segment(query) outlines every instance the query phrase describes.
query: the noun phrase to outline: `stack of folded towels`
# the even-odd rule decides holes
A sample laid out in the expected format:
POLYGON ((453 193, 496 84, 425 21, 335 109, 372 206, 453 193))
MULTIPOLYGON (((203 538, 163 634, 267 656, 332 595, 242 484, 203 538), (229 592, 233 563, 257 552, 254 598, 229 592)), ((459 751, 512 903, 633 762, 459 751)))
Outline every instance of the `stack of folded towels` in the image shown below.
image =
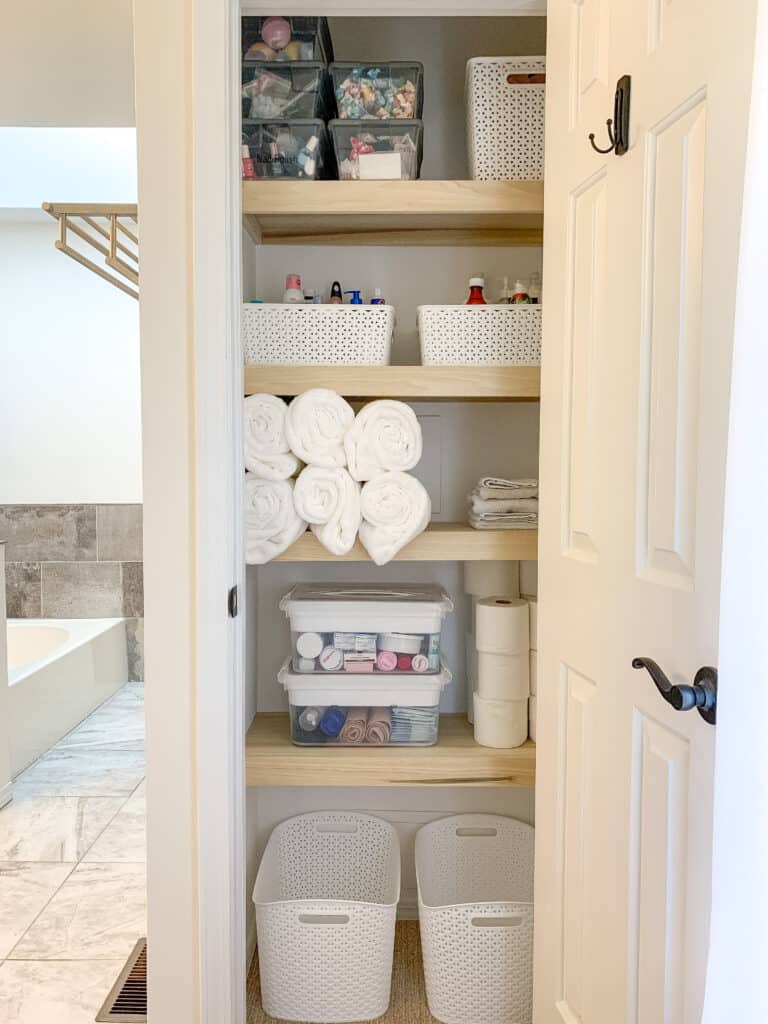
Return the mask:
POLYGON ((527 478, 514 480, 492 477, 484 477, 478 483, 469 496, 469 524, 475 529, 517 529, 536 528, 538 524, 538 480, 527 478))
POLYGON ((427 527, 431 517, 431 501, 422 484, 407 472, 418 464, 422 453, 422 430, 411 407, 401 402, 386 400, 369 403, 357 414, 341 396, 329 389, 313 389, 296 397, 289 405, 275 395, 257 394, 244 399, 244 421, 246 562, 261 565, 283 552, 309 527, 323 545, 336 556, 350 552, 358 535, 375 564, 385 564, 427 527))

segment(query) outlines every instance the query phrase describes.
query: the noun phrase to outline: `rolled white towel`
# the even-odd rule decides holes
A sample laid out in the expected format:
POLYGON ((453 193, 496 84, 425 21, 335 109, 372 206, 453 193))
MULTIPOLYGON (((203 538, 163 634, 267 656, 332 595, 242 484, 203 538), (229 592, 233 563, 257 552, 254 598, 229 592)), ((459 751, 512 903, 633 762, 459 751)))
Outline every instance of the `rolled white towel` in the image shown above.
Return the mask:
POLYGON ((312 389, 295 397, 288 408, 286 420, 286 435, 291 449, 305 464, 329 468, 346 466, 344 438, 354 421, 354 412, 351 406, 334 391, 327 389, 312 389))
POLYGON ((244 457, 246 469, 263 479, 282 480, 294 476, 300 465, 299 459, 291 452, 285 432, 285 425, 288 406, 280 397, 267 394, 253 394, 244 399, 244 457))
POLYGON ((416 466, 422 456, 422 436, 421 427, 412 408, 405 403, 393 400, 378 400, 365 405, 357 415, 353 425, 346 435, 344 443, 349 471, 355 481, 368 481, 384 471, 408 471, 416 466))
POLYGON ((336 555, 344 555, 352 549, 361 523, 360 485, 353 480, 345 468, 328 468, 309 466, 302 471, 296 482, 293 494, 295 507, 299 516, 310 524, 310 528, 327 550, 336 555))
POLYGON ((364 484, 361 493, 361 508, 363 519, 360 528, 360 540, 375 563, 381 565, 387 563, 405 546, 426 529, 431 517, 431 504, 429 496, 422 484, 413 476, 400 472, 386 472, 364 484))
POLYGON ((306 529, 307 525, 299 516, 294 507, 292 480, 271 481, 260 479, 246 472, 244 492, 246 564, 263 564, 278 556, 297 540, 306 529))

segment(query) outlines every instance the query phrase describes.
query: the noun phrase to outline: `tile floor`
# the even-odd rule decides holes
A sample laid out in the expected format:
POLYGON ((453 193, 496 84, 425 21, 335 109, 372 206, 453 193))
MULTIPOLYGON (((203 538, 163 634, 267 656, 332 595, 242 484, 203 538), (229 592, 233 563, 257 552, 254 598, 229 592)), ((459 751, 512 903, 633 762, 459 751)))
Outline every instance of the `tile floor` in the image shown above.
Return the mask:
POLYGON ((91 1024, 138 937, 146 934, 143 683, 129 683, 14 781, 14 801, 0 811, 0 1021, 4 1024, 91 1024))

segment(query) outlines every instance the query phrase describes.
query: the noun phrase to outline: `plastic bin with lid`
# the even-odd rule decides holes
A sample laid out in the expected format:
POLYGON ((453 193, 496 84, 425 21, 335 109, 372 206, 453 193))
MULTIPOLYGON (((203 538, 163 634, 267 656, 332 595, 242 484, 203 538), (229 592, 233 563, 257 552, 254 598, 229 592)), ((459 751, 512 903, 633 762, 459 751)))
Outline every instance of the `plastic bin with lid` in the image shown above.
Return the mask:
POLYGON ((298 62, 282 63, 249 61, 243 63, 241 74, 242 119, 259 120, 327 117, 333 106, 333 101, 328 73, 322 64, 315 62, 298 62))
POLYGON ((433 584, 413 584, 400 587, 379 587, 363 584, 297 584, 281 601, 280 606, 290 620, 292 668, 298 672, 323 672, 350 671, 364 665, 362 671, 385 674, 404 672, 428 673, 440 670, 441 633, 443 620, 453 609, 453 602, 442 588, 433 584))
POLYGON ((335 119, 329 123, 340 180, 414 180, 419 178, 422 159, 423 143, 423 121, 416 119, 394 119, 373 123, 369 120, 335 119))
POLYGON ((333 59, 332 41, 327 18, 303 16, 246 16, 241 19, 242 56, 245 61, 250 59, 291 61, 300 60, 318 60, 329 64, 333 59))
POLYGON ((348 671, 322 674, 293 672, 288 658, 277 676, 288 695, 291 737, 295 744, 305 746, 428 746, 437 742, 439 727, 439 704, 441 692, 451 681, 451 673, 444 664, 436 674, 405 673, 390 675, 348 671))
MULTIPOLYGON (((325 125, 318 118, 286 121, 249 121, 243 123, 243 139, 244 155, 246 146, 252 164, 253 178, 296 178, 310 180, 333 177, 335 168, 325 125)), ((244 178, 248 178, 245 159, 243 165, 244 178)))
POLYGON ((364 119, 421 118, 423 108, 423 64, 417 62, 393 61, 388 63, 364 64, 349 62, 334 62, 330 66, 339 118, 364 119))

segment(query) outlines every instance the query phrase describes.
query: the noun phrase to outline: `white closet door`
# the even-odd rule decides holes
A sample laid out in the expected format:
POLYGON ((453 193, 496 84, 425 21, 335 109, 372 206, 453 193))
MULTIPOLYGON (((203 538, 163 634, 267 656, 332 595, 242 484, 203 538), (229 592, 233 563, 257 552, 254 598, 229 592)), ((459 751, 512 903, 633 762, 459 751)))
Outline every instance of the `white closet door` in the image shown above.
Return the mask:
POLYGON ((725 6, 706 0, 553 0, 549 3, 541 481, 540 613, 537 775, 536 1024, 699 1024, 708 941, 713 762, 716 731, 695 712, 675 712, 659 695, 647 674, 631 668, 634 656, 653 657, 675 682, 691 682, 699 666, 716 664, 729 383, 746 126, 750 93, 754 7, 750 0, 725 6), (592 131, 604 147, 616 80, 632 75, 631 148, 625 156, 595 154, 586 137, 592 131))

